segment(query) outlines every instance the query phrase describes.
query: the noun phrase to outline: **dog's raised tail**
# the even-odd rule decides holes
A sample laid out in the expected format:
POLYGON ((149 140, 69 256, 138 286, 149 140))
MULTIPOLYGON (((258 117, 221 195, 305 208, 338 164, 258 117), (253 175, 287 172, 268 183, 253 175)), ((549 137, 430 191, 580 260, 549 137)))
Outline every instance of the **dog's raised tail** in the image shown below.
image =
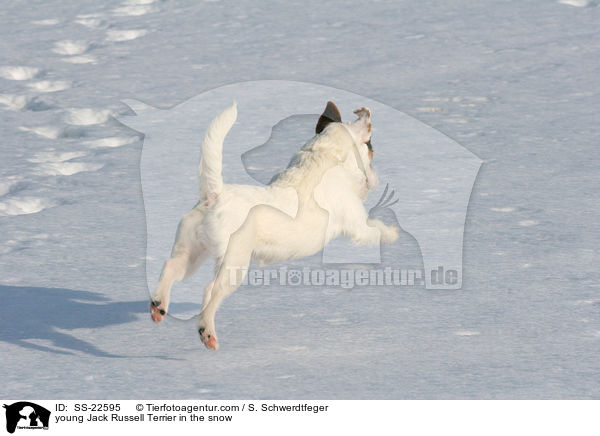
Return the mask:
POLYGON ((235 101, 231 106, 227 108, 212 121, 206 133, 202 146, 202 155, 200 164, 198 169, 200 180, 200 197, 208 206, 212 206, 221 192, 223 187, 222 170, 222 152, 224 139, 235 122, 237 118, 237 105, 235 101))

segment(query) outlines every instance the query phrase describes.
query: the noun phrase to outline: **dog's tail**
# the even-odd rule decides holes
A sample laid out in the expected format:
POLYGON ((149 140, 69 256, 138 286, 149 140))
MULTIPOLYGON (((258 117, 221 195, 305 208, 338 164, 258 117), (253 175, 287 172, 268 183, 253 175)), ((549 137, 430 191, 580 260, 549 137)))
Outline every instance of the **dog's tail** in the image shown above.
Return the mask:
POLYGON ((237 104, 234 102, 231 106, 226 109, 212 121, 206 133, 202 147, 202 158, 198 169, 200 180, 200 197, 209 207, 215 202, 223 187, 222 170, 222 151, 224 139, 236 120, 237 116, 237 104))

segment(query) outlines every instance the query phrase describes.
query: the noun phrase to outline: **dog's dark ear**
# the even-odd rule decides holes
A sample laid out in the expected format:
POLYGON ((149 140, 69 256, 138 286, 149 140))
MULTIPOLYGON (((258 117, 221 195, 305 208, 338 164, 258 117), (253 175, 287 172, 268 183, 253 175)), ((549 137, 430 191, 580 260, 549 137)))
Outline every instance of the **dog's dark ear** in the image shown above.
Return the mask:
POLYGON ((325 109, 321 115, 317 123, 315 130, 316 134, 320 134, 325 128, 329 124, 333 122, 342 122, 341 115, 337 107, 333 102, 329 101, 327 104, 325 109))

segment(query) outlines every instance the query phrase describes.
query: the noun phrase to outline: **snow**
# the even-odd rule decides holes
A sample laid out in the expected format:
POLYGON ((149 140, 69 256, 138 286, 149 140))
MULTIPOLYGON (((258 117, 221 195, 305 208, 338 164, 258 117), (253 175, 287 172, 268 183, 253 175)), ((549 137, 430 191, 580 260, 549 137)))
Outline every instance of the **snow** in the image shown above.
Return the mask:
POLYGON ((8 109, 15 110, 20 110, 26 107, 29 103, 28 98, 24 96, 5 94, 0 94, 0 103, 7 107, 8 109))
POLYGON ((129 5, 113 9, 113 14, 119 16, 140 16, 159 11, 158 9, 151 5, 142 4, 140 5, 129 5))
POLYGON ((515 208, 511 207, 493 207, 489 209, 495 212, 507 213, 514 212, 515 210, 515 208))
POLYGON ((95 64, 97 61, 95 57, 90 55, 82 55, 80 56, 75 56, 67 58, 63 58, 62 61, 69 63, 76 64, 95 64))
POLYGON ((36 91, 47 93, 62 91, 70 88, 69 82, 65 81, 50 81, 44 80, 46 81, 33 82, 26 85, 36 91))
MULTIPOLYGON (((600 93, 598 75, 600 9, 596 1, 416 2, 293 2, 265 5, 256 2, 138 1, 34 1, 27 4, 3 2, 0 9, 0 294, 5 304, 0 340, 3 396, 74 399, 197 398, 445 399, 476 398, 598 399, 600 348, 598 190, 600 93), (210 261, 190 282, 174 286, 173 315, 158 326, 150 323, 146 264, 160 264, 168 252, 147 257, 146 213, 140 166, 146 131, 127 127, 128 100, 167 110, 222 86, 272 79, 313 83, 353 93, 392 108, 440 132, 483 160, 470 198, 464 230, 461 290, 428 290, 421 286, 358 286, 351 288, 244 286, 225 301, 216 318, 221 350, 216 354, 202 348, 192 320, 183 319, 198 312, 200 291, 212 273, 210 261)), ((319 114, 320 106, 279 123, 271 148, 253 149, 264 141, 250 131, 234 133, 225 148, 248 167, 243 176, 225 167, 225 179, 266 180, 293 154, 309 115, 319 114)), ((392 128, 373 110, 375 165, 398 152, 413 179, 395 190, 421 189, 424 199, 445 197, 418 169, 440 160, 433 149, 431 162, 417 161, 405 136, 378 149, 378 139, 392 128)), ((404 230, 398 242, 381 250, 382 266, 423 269, 423 257, 415 236, 404 230)), ((186 164, 195 165, 208 116, 221 108, 206 107, 197 119, 197 130, 166 139, 189 153, 186 164)), ((198 186, 194 178, 182 194, 169 178, 157 178, 158 193, 186 199, 198 186)), ((239 115, 259 120, 276 96, 255 96, 257 105, 239 115)), ((298 269, 323 266, 319 257, 274 265, 298 269)), ((162 230, 172 239, 176 228, 170 221, 162 230)), ((382 220, 394 223, 396 215, 382 210, 382 220)), ((437 175, 453 180, 442 166, 437 175)), ((289 101, 289 113, 294 113, 297 101, 289 101)))
POLYGON ((95 140, 83 141, 83 144, 87 145, 93 148, 98 148, 107 147, 112 148, 121 147, 125 145, 131 144, 139 139, 138 137, 128 137, 111 137, 96 139, 95 140))
POLYGON ((3 202, 0 202, 0 216, 17 215, 30 214, 37 213, 52 205, 51 201, 48 200, 30 197, 15 197, 10 198, 3 202))
POLYGON ((46 19, 38 20, 31 21, 32 24, 44 26, 51 26, 59 24, 60 22, 58 19, 54 18, 50 18, 46 19))
POLYGON ((51 139, 55 139, 61 136, 63 131, 60 127, 54 126, 45 126, 31 127, 20 126, 19 129, 23 131, 30 132, 45 138, 51 139))
POLYGON ((84 41, 62 40, 64 41, 57 41, 53 50, 55 53, 65 55, 80 55, 86 52, 90 48, 88 42, 84 41))
POLYGON ((118 42, 129 41, 146 35, 147 31, 148 30, 143 29, 139 30, 111 30, 107 32, 107 41, 118 42))
POLYGON ((62 153, 50 152, 42 152, 38 153, 34 153, 33 157, 27 159, 28 161, 33 163, 48 162, 62 162, 73 159, 79 157, 85 156, 87 154, 84 152, 66 152, 62 153))
POLYGON ((559 3, 576 7, 586 7, 592 4, 593 4, 593 2, 589 0, 559 0, 559 3))
POLYGON ((88 126, 92 125, 105 123, 108 119, 111 114, 111 110, 98 110, 91 108, 82 108, 80 109, 69 109, 65 120, 68 124, 82 126, 88 126))
POLYGON ((74 22, 82 25, 89 28, 99 28, 104 26, 108 23, 106 21, 96 15, 92 14, 93 15, 80 15, 74 22))
POLYGON ((19 81, 28 80, 38 75, 40 70, 36 68, 24 66, 4 66, 0 68, 0 77, 9 80, 15 80, 19 81))
POLYGON ((523 220, 518 222, 519 225, 525 227, 535 226, 539 224, 539 221, 535 220, 523 220))

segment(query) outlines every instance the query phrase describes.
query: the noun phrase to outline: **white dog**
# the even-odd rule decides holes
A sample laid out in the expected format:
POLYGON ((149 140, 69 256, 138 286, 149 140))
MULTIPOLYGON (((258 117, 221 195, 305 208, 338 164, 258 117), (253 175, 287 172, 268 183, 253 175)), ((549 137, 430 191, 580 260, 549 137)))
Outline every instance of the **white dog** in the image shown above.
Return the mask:
POLYGON ((216 259, 216 278, 205 287, 202 308, 198 321, 198 330, 205 347, 217 350, 219 346, 215 330, 215 314, 223 299, 240 285, 252 259, 263 264, 308 256, 321 250, 331 239, 347 234, 356 244, 374 244, 394 242, 398 237, 398 228, 370 218, 363 204, 369 191, 377 185, 377 179, 372 167, 371 126, 370 111, 364 107, 353 112, 359 117, 354 123, 343 124, 337 106, 329 102, 316 127, 316 135, 294 157, 286 170, 276 175, 268 186, 228 185, 222 181, 222 146, 226 135, 236 120, 237 110, 235 103, 213 120, 208 129, 202 147, 202 158, 199 168, 201 190, 199 203, 181 219, 170 258, 165 263, 150 305, 152 319, 159 323, 167 313, 172 284, 192 275, 209 254, 216 259))

